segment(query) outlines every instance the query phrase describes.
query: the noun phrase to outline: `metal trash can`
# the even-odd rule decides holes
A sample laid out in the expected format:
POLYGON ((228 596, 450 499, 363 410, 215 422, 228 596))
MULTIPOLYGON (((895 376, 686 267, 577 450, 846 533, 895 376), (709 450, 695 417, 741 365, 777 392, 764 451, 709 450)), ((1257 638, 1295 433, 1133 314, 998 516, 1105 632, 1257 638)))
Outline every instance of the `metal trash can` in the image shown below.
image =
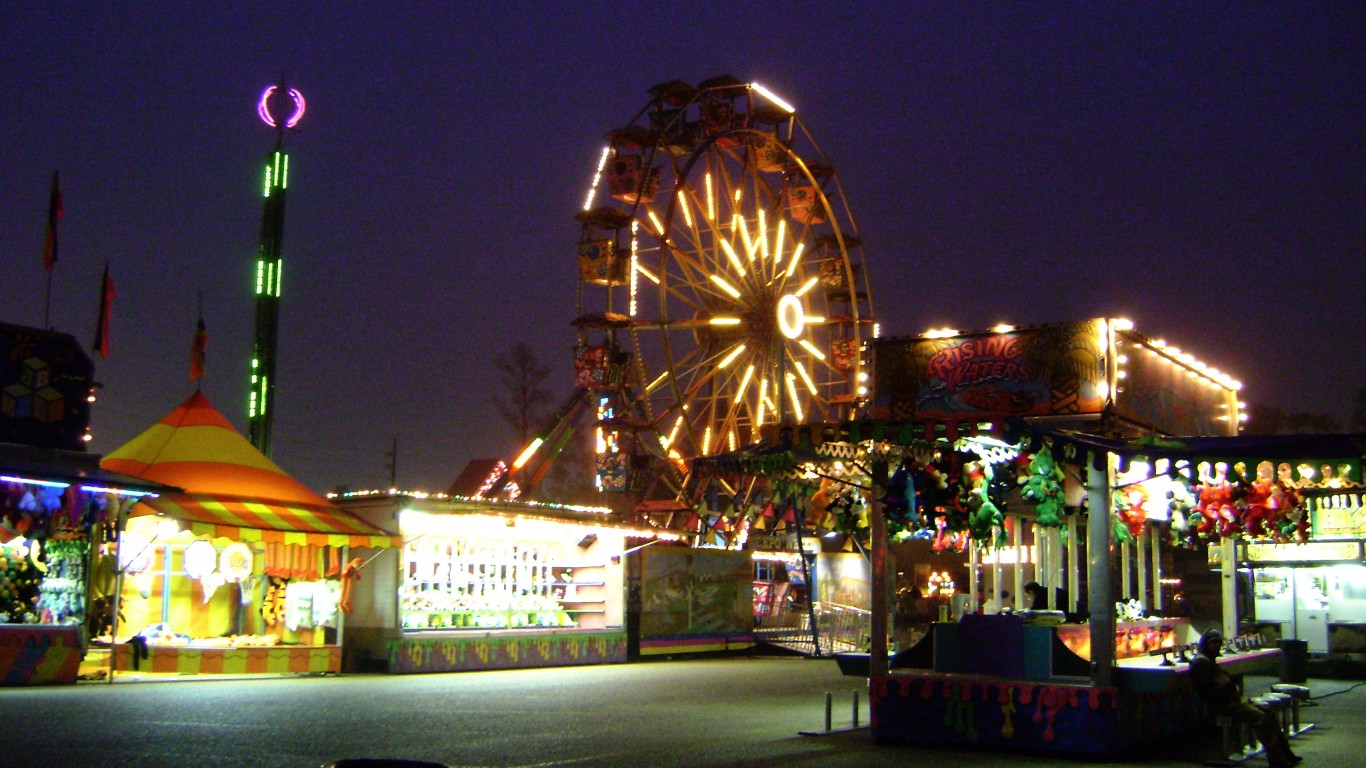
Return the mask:
POLYGON ((1280 672, 1280 683, 1307 683, 1308 649, 1308 644, 1306 640, 1283 639, 1278 642, 1282 653, 1280 672))

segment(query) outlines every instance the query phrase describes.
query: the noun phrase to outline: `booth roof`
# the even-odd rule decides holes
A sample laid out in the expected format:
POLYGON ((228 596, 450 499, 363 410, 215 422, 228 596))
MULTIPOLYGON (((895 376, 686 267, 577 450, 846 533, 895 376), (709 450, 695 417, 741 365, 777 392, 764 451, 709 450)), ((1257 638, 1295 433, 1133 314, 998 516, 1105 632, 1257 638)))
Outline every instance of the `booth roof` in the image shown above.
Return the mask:
POLYGON ((374 547, 397 545, 401 540, 338 507, 296 481, 252 445, 212 405, 203 394, 198 391, 159 422, 104 458, 100 465, 108 470, 184 489, 141 502, 130 514, 163 514, 190 522, 194 533, 241 539, 374 547))
POLYGON ((101 468, 99 455, 4 443, 0 443, 0 473, 21 478, 64 482, 75 485, 145 493, 165 493, 179 490, 178 488, 101 468))

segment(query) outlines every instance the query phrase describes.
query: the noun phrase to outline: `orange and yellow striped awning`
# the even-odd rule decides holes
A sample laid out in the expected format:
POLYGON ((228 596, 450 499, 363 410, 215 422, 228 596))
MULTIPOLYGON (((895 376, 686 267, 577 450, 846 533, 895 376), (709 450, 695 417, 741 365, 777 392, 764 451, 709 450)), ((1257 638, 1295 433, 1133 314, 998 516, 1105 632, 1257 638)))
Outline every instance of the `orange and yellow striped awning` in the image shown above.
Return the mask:
POLYGON ((186 522, 191 533, 236 540, 318 546, 382 548, 401 545, 401 537, 394 536, 342 510, 243 497, 190 493, 175 493, 142 500, 132 511, 131 515, 160 514, 186 522))

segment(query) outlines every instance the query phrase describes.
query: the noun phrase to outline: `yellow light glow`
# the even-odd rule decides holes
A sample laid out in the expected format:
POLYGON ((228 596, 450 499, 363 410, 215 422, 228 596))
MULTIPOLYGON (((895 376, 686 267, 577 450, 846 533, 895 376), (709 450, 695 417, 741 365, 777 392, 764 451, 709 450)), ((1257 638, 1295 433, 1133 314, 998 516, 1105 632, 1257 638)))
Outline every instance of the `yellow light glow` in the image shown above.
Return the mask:
POLYGON ((796 388, 795 375, 791 373, 786 373, 786 379, 787 389, 789 394, 794 415, 799 422, 804 420, 804 416, 796 388))
POLYGON ((1134 329, 1134 323, 1130 320, 1126 318, 1117 318, 1112 321, 1113 327, 1116 331, 1128 331, 1134 329))
POLYGON ((702 455, 707 455, 710 451, 710 447, 712 435, 712 428, 710 425, 705 428, 703 444, 701 451, 702 455))
POLYGON ((755 366, 751 363, 747 368, 736 391, 735 398, 737 401, 741 400, 751 380, 755 370, 755 366))
POLYGON ((946 327, 942 328, 932 328, 925 332, 924 337, 928 339, 947 338, 951 338, 958 335, 959 331, 956 329, 946 327))
POLYGON ((730 365, 746 348, 744 344, 740 344, 730 352, 726 356, 718 365, 718 368, 724 369, 730 365))
POLYGON ((1003 324, 1005 323, 996 325, 991 330, 996 333, 1008 333, 1015 330, 1016 326, 1009 324, 1003 324))
POLYGON ((514 462, 512 466, 514 470, 520 469, 535 453, 544 442, 543 438, 537 436, 514 462))
POLYGON ((806 293, 818 283, 818 278, 813 277, 809 279, 795 292, 795 296, 800 297, 806 293))
POLYGON ((737 447, 737 438, 736 433, 733 428, 729 433, 728 438, 728 442, 729 450, 733 452, 737 447))
POLYGON ((665 229, 662 223, 656 214, 654 210, 649 210, 647 213, 658 234, 662 235, 665 233, 665 229))
POLYGON ((684 420, 684 418, 681 414, 676 420, 672 428, 668 437, 668 442, 670 445, 674 443, 680 430, 684 420))
POLYGON ((745 275, 745 269, 736 252, 726 239, 719 240, 723 250, 734 267, 739 276, 745 275))
POLYGON ((823 361, 826 360, 826 356, 809 341, 806 339, 801 339, 798 343, 809 352, 818 359, 823 361))
POLYGON ((711 275, 710 279, 727 293, 736 299, 740 299, 741 295, 740 291, 731 285, 718 275, 711 275))
POLYGON ((749 232, 746 219, 738 214, 733 217, 733 226, 739 230, 746 249, 747 255, 750 261, 754 261, 757 246, 749 232))
POLYGON ((738 325, 742 322, 740 318, 732 317, 713 317, 708 320, 710 325, 723 326, 731 326, 738 325))
POLYGON ((758 395, 758 404, 755 422, 755 426, 762 426, 764 419, 765 405, 768 399, 766 394, 767 386, 767 377, 761 377, 758 395))
POLYGON ((811 395, 817 395, 817 389, 815 384, 805 367, 800 360, 794 360, 795 367, 799 375, 806 385, 811 395))
POLYGON ((790 104, 756 82, 751 84, 751 88, 759 93, 777 106, 790 114, 795 113, 795 108, 790 104))
POLYGON ((690 208, 686 198, 681 191, 676 196, 677 204, 682 213, 686 225, 690 230, 694 228, 694 224, 690 208))
POLYGON ((639 221, 633 219, 631 226, 630 261, 630 277, 629 296, 628 315, 634 318, 637 314, 638 282, 637 276, 638 254, 638 241, 639 221))
POLYGON ((757 215, 758 233, 759 253, 762 260, 767 261, 768 257, 768 245, 765 209, 759 208, 757 215))
POLYGON ((652 282, 657 285, 660 283, 659 278, 643 266, 637 261, 634 267, 635 271, 639 273, 652 282))
POLYGON ((715 221, 715 198, 713 181, 711 173, 709 172, 705 174, 705 186, 707 209, 707 217, 709 221, 715 221))
POLYGON ((584 210, 591 209, 597 188, 601 179, 603 170, 611 151, 610 145, 604 147, 596 170, 591 184, 586 196, 584 204, 584 210))
POLYGON ((783 240, 786 233, 786 219, 780 217, 773 243, 774 254, 773 257, 775 264, 780 264, 782 257, 783 240))
POLYGON ((742 190, 738 188, 734 191, 733 198, 736 205, 740 203, 742 196, 742 190))
POLYGON ((785 274, 789 279, 794 274, 800 261, 801 255, 804 248, 804 243, 799 242, 795 246, 790 262, 785 274))

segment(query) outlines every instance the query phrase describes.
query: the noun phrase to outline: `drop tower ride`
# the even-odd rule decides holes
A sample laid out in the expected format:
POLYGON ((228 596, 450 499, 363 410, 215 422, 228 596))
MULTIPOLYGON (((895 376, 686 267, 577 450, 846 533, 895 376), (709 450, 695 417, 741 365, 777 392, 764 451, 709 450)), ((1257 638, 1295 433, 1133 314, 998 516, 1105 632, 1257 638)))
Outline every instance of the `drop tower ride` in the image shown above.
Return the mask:
POLYGON ((284 148, 287 132, 295 130, 305 111, 305 101, 298 89, 288 88, 282 81, 263 90, 257 105, 258 116, 277 133, 274 147, 266 163, 263 188, 264 204, 255 277, 255 316, 248 410, 250 442, 266 456, 270 455, 273 416, 279 307, 282 279, 282 245, 286 195, 290 159, 284 148))

